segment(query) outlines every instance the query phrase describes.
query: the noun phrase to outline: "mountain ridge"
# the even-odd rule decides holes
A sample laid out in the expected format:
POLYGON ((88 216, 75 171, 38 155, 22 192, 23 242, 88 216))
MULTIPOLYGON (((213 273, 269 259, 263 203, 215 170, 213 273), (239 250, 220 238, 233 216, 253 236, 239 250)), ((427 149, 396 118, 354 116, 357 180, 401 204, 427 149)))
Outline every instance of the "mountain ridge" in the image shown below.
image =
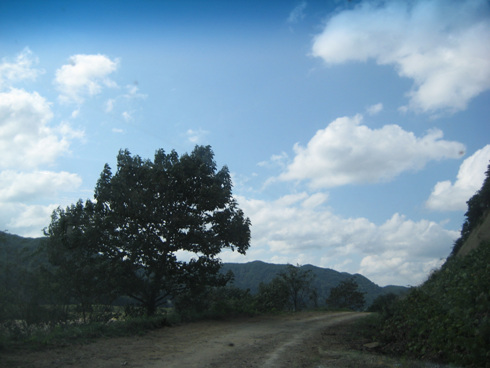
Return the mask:
MULTIPOLYGON (((323 305, 328 297, 331 289, 337 286, 343 281, 353 278, 359 286, 359 290, 365 293, 366 307, 369 307, 378 296, 384 295, 389 293, 402 294, 409 290, 403 286, 389 285, 382 287, 376 284, 361 274, 350 274, 346 272, 341 272, 328 268, 323 268, 309 264, 300 266, 301 269, 311 271, 314 276, 311 286, 317 291, 319 306, 323 305)), ((287 264, 273 264, 258 260, 246 263, 224 263, 221 272, 225 273, 231 270, 234 275, 234 279, 231 285, 241 289, 249 289, 252 294, 257 293, 260 282, 268 283, 278 274, 286 270, 287 264)))
MULTIPOLYGON (((402 286, 390 285, 381 287, 370 280, 366 277, 360 274, 351 274, 334 270, 329 268, 323 268, 309 264, 300 266, 303 270, 310 270, 315 275, 311 285, 317 292, 319 306, 323 305, 328 297, 332 288, 337 286, 341 282, 353 278, 359 286, 359 290, 365 293, 366 307, 368 307, 378 296, 390 293, 399 294, 406 292, 408 288, 402 286)), ((268 283, 281 272, 286 270, 287 264, 279 264, 267 263, 263 261, 257 260, 246 263, 223 263, 221 270, 222 274, 232 270, 234 275, 234 279, 231 285, 244 290, 249 289, 252 294, 255 294, 258 290, 260 283, 268 283)), ((39 254, 33 259, 28 260, 25 258, 26 252, 31 253, 38 249, 45 237, 33 238, 29 238, 0 231, 0 255, 2 255, 3 262, 24 263, 28 268, 33 267, 37 264, 48 264, 47 258, 39 254)))

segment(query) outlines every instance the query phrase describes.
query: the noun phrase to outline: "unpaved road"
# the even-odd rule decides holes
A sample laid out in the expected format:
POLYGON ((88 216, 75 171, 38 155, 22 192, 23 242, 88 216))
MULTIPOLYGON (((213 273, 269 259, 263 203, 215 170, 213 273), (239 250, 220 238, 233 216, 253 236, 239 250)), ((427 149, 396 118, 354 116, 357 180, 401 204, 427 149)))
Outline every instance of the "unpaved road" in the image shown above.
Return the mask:
POLYGON ((83 345, 74 345, 37 352, 17 352, 0 354, 0 367, 72 367, 77 368, 126 367, 193 368, 231 367, 235 368, 248 367, 272 368, 277 367, 332 367, 389 366, 368 363, 365 356, 360 362, 360 353, 351 353, 345 343, 339 343, 338 332, 347 324, 364 316, 366 314, 349 312, 331 313, 308 312, 288 315, 259 317, 228 321, 209 321, 192 323, 156 330, 142 336, 102 339, 83 345))

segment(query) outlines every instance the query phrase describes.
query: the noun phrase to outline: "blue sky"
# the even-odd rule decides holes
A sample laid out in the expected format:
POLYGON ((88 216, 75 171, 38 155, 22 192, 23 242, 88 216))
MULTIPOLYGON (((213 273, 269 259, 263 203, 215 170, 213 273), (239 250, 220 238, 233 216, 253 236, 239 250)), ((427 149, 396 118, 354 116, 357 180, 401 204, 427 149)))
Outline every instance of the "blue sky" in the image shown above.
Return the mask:
POLYGON ((104 1, 5 1, 0 3, 0 228, 24 236, 40 236, 54 208, 92 197, 94 186, 106 162, 114 167, 118 150, 124 148, 147 159, 159 148, 188 152, 197 144, 212 145, 218 165, 228 165, 234 181, 234 195, 252 223, 252 243, 246 256, 224 251, 223 262, 244 262, 258 259, 275 263, 312 264, 352 273, 359 272, 379 284, 417 285, 449 254, 462 226, 467 200, 480 188, 490 157, 490 4, 484 0, 462 1, 437 0, 415 1, 104 1))

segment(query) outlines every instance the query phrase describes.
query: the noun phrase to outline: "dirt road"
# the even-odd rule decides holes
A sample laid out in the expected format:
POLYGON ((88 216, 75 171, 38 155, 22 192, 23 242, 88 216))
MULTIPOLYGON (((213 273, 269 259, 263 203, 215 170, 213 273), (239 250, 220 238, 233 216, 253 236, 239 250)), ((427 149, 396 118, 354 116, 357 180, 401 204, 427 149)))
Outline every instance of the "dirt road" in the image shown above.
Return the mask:
POLYGON ((191 368, 234 367, 262 367, 266 368, 283 367, 353 367, 351 358, 347 359, 335 344, 335 331, 351 321, 361 318, 366 314, 345 312, 339 313, 317 313, 301 313, 282 316, 256 317, 234 321, 206 321, 165 328, 151 332, 143 336, 105 339, 99 339, 95 342, 84 345, 76 345, 25 354, 7 354, 0 358, 0 365, 6 364, 10 367, 85 367, 89 368, 114 367, 180 367, 191 368))

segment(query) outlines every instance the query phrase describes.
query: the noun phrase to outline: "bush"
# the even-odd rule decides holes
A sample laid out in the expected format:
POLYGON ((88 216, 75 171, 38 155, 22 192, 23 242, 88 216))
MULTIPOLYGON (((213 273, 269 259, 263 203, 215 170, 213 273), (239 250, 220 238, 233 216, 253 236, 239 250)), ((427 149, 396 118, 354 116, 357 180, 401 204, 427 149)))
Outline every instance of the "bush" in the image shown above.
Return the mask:
POLYGON ((451 257, 439 271, 433 273, 427 282, 421 286, 412 289, 408 295, 395 303, 392 314, 386 317, 381 335, 390 351, 409 355, 420 358, 425 358, 469 366, 484 367, 490 360, 490 243, 483 244, 465 257, 451 257))
POLYGON ((381 295, 376 298, 368 309, 368 312, 375 312, 380 314, 384 317, 390 317, 394 314, 396 301, 398 300, 398 296, 392 292, 387 294, 381 295))
POLYGON ((254 299, 250 294, 249 290, 244 290, 233 287, 211 287, 209 288, 204 288, 198 291, 189 291, 180 295, 174 302, 177 313, 180 315, 181 319, 185 321, 210 318, 217 319, 238 316, 251 315, 255 314, 256 308, 254 299))

